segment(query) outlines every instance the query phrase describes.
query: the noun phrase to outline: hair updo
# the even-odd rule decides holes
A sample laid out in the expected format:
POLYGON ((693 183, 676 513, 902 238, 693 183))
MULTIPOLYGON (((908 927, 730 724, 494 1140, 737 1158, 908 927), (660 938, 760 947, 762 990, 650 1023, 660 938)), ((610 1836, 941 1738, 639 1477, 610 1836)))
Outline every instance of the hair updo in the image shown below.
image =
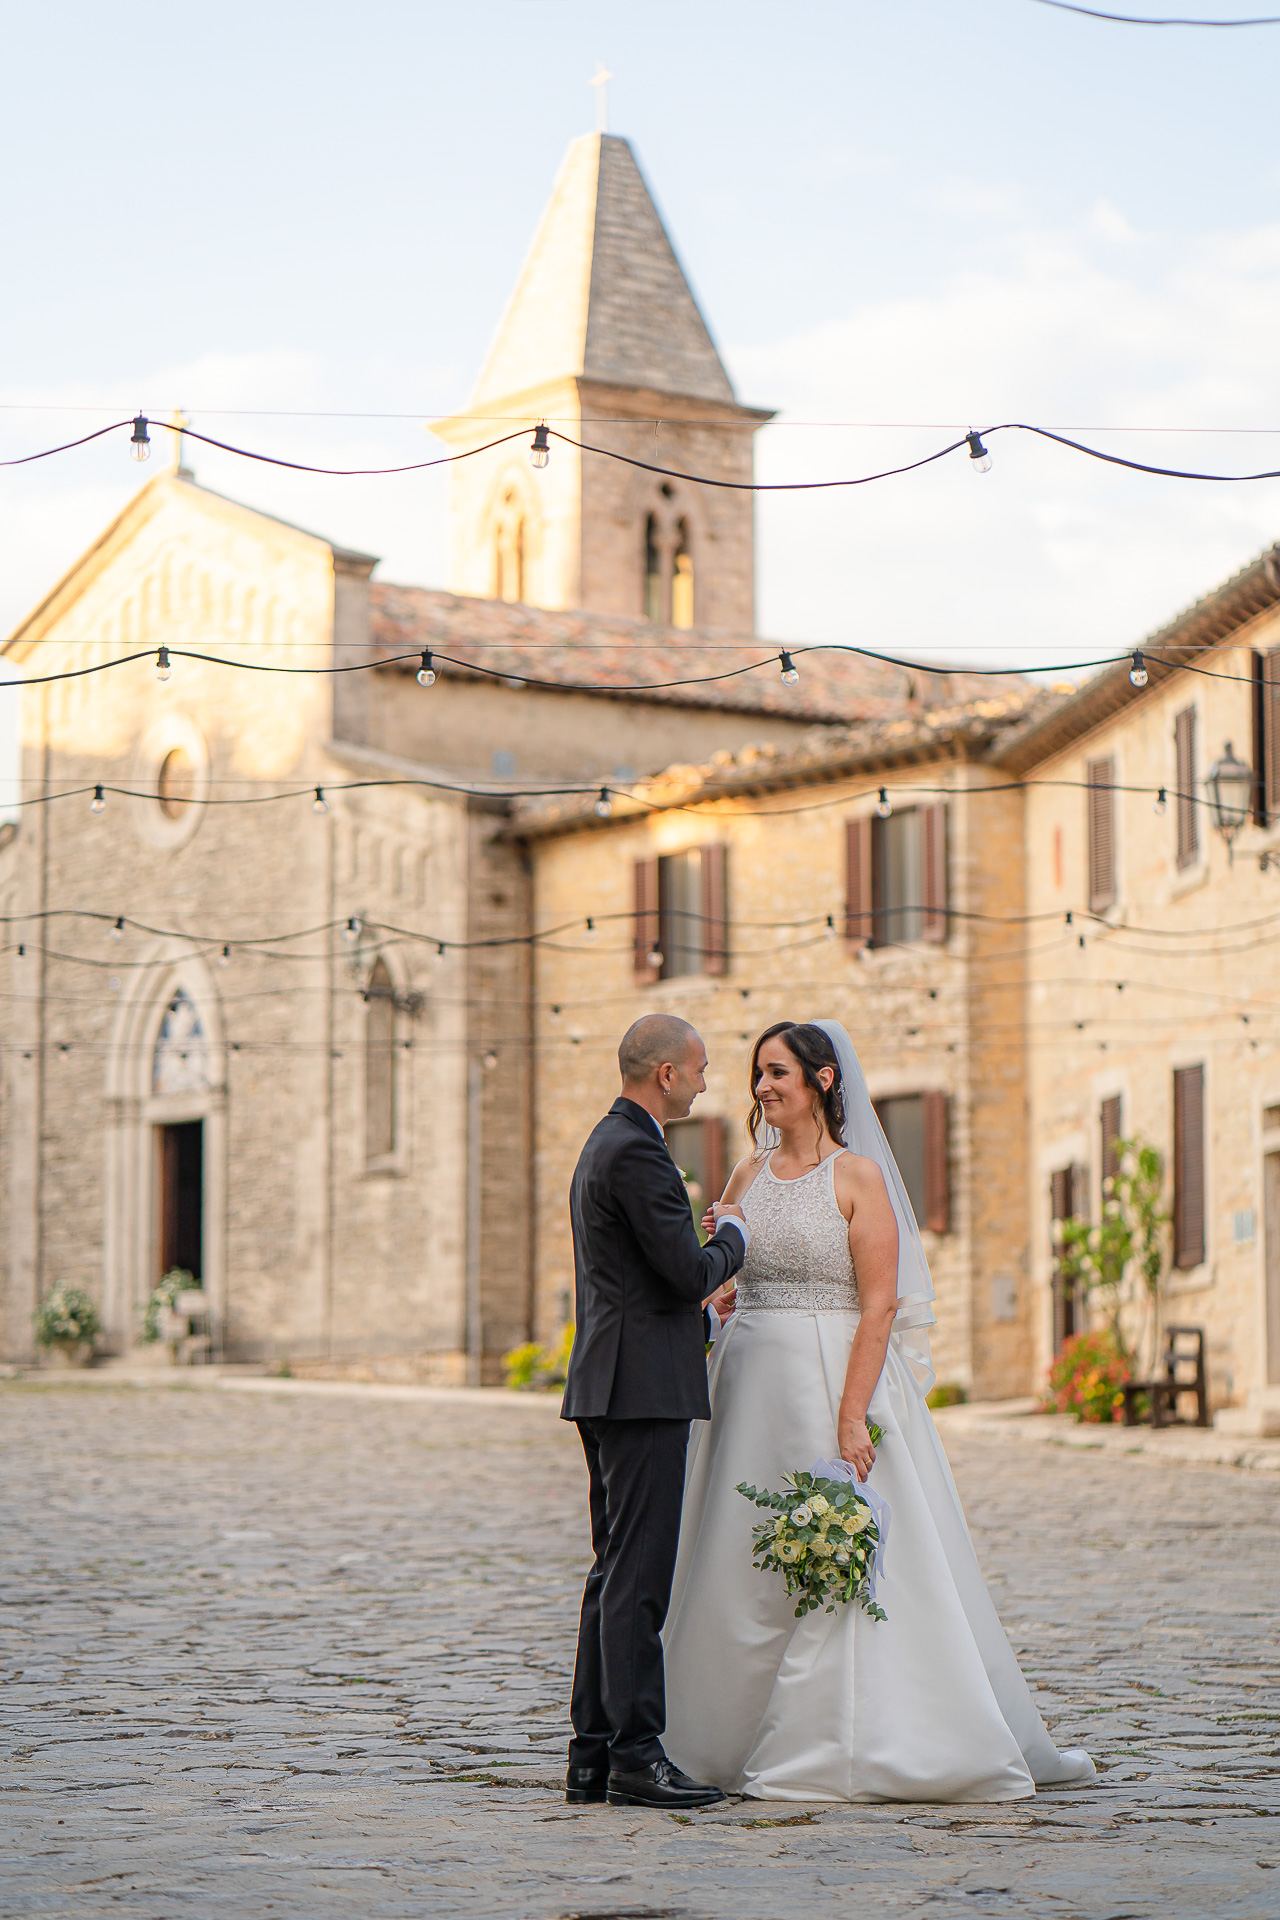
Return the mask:
POLYGON ((845 1114, 839 1062, 833 1044, 824 1030, 812 1024, 781 1021, 766 1029, 758 1038, 752 1050, 750 1073, 751 1108, 747 1120, 747 1129, 754 1147, 759 1147, 758 1130, 764 1118, 757 1092, 760 1048, 770 1039, 780 1039, 799 1064, 805 1084, 815 1096, 815 1120, 820 1112, 827 1130, 837 1143, 842 1143, 845 1124, 845 1114), (830 1067, 835 1075, 830 1088, 824 1089, 817 1073, 822 1067, 830 1067))

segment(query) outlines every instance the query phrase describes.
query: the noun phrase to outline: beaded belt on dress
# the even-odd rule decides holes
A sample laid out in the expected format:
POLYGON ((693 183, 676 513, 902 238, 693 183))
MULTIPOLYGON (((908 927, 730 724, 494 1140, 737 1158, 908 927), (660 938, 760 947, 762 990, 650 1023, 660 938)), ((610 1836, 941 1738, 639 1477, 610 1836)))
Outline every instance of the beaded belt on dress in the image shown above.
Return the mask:
POLYGON ((739 1288, 737 1312, 761 1311, 807 1313, 821 1312, 858 1313, 860 1309, 856 1294, 848 1287, 816 1285, 798 1282, 793 1286, 773 1282, 766 1288, 754 1289, 748 1294, 745 1289, 739 1288))

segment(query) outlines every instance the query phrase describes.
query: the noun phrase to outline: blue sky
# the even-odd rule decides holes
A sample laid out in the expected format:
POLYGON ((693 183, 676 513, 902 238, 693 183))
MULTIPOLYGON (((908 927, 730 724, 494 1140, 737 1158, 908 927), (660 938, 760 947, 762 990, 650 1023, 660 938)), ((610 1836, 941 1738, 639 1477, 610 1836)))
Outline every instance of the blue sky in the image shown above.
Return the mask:
MULTIPOLYGON (((578 4, 573 0, 493 0, 488 6, 223 0, 215 10, 125 1, 115 8, 47 1, 8 15, 0 159, 7 294, 0 322, 0 454, 20 454, 141 406, 158 415, 181 403, 205 430, 298 458, 362 465, 426 456, 423 420, 464 402, 569 139, 592 126, 594 65, 611 67, 611 127, 631 138, 743 399, 782 410, 758 444, 764 479, 854 474, 927 451, 955 424, 1029 418, 1140 457, 1232 469, 1280 466, 1280 152, 1273 137, 1280 31, 1201 33, 1108 26, 1020 0, 845 0, 840 4, 578 4), (1140 427, 1276 429, 1266 434, 1107 432, 1140 427), (290 418, 297 412, 401 414, 401 419, 290 418)), ((774 497, 759 506, 759 627, 778 638, 850 639, 890 650, 1045 666, 1128 645, 1280 535, 1280 482, 1236 489, 1141 480, 1005 435, 992 474, 978 480, 963 460, 852 495, 774 497)), ((438 479, 336 482, 275 475, 200 452, 194 464, 207 483, 385 557, 381 577, 441 584, 445 569, 444 488, 438 479)), ((0 626, 17 620, 149 473, 115 444, 0 475, 0 626)))

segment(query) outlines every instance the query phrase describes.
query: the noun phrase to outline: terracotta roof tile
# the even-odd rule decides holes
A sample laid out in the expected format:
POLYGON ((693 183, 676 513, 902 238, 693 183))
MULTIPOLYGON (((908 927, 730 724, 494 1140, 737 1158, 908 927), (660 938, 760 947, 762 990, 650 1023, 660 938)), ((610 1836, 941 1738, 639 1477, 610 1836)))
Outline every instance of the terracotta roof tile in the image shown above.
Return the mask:
MULTIPOLYGON (((477 677, 477 669, 547 682, 561 688, 592 687, 621 698, 641 686, 726 673, 747 663, 764 662, 756 671, 702 685, 662 688, 647 695, 656 703, 772 714, 824 724, 919 715, 924 710, 974 698, 991 684, 978 676, 919 667, 907 670, 849 653, 819 651, 804 653, 793 643, 801 678, 795 687, 782 684, 777 662, 780 645, 762 638, 657 629, 642 620, 577 611, 552 611, 421 588, 375 583, 370 590, 374 649, 383 659, 429 648, 464 664, 441 664, 440 673, 477 677)), ((397 670, 412 673, 418 664, 410 657, 397 670)))

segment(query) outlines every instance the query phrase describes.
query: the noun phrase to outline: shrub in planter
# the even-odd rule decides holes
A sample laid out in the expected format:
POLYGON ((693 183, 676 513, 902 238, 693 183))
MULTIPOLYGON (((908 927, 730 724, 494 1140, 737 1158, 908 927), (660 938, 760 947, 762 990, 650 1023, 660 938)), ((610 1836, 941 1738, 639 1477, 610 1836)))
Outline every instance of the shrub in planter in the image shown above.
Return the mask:
POLYGON ((47 1295, 33 1317, 37 1343, 47 1350, 56 1350, 69 1356, 90 1352, 100 1330, 100 1322, 93 1300, 81 1289, 69 1286, 58 1286, 47 1295))
POLYGON ((144 1343, 155 1343, 161 1338, 162 1316, 173 1308, 177 1296, 186 1291, 199 1289, 200 1285, 189 1270, 176 1268, 168 1271, 159 1282, 146 1302, 143 1311, 141 1338, 144 1343))
POLYGON ((927 1405, 933 1410, 963 1404, 967 1401, 967 1389, 958 1382, 944 1382, 936 1383, 926 1396, 927 1405))
POLYGON ((1109 1423, 1121 1419, 1123 1407, 1122 1388, 1133 1379, 1132 1364, 1111 1328, 1081 1333, 1067 1340, 1049 1371, 1045 1410, 1071 1414, 1080 1422, 1109 1423))
POLYGON ((566 1327, 559 1342, 553 1347, 543 1347, 535 1342, 522 1343, 503 1356, 507 1387, 526 1391, 549 1390, 563 1385, 566 1379, 575 1328, 571 1325, 566 1327))

